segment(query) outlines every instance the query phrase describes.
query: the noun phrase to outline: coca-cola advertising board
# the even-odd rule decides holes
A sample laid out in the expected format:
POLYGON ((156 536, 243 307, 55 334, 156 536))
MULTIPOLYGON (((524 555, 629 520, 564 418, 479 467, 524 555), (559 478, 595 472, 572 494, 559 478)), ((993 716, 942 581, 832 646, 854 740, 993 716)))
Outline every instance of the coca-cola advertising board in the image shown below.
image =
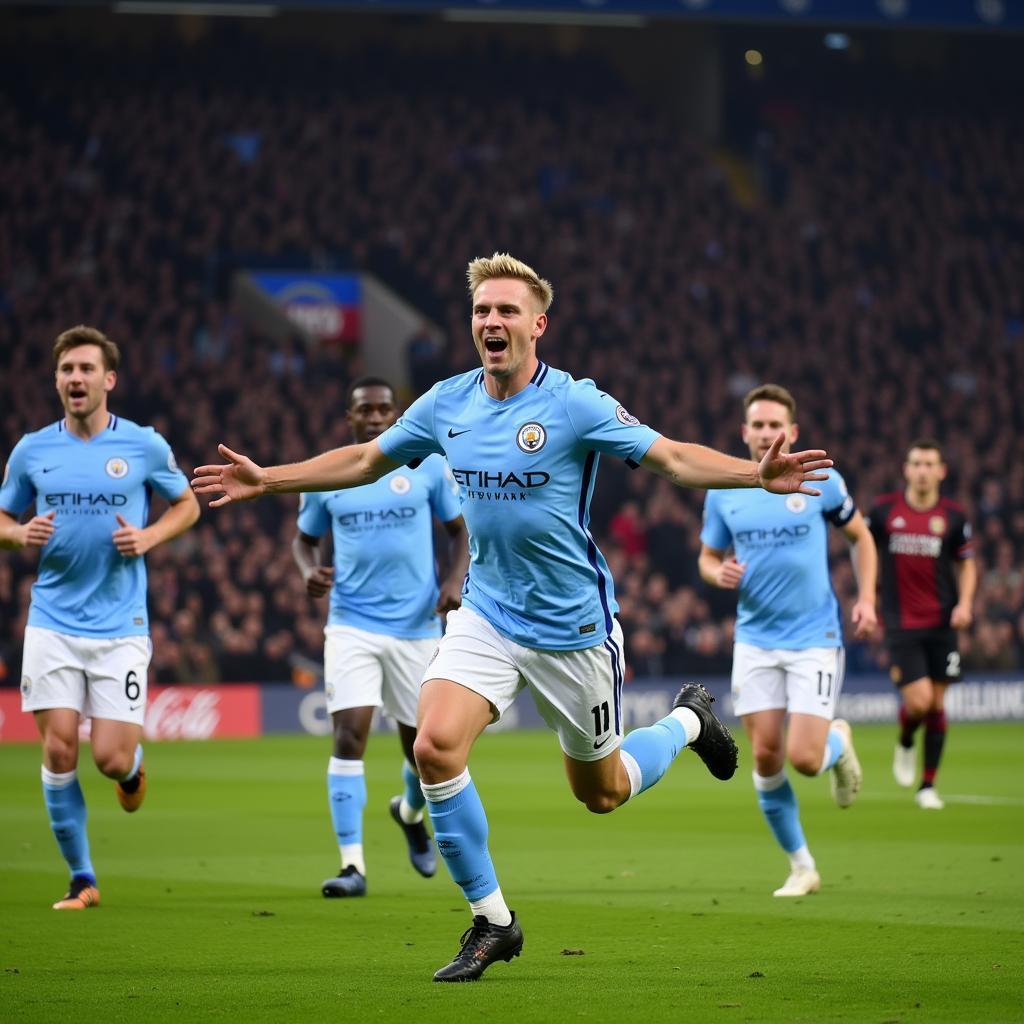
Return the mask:
MULTIPOLYGON (((149 689, 144 728, 145 738, 151 740, 192 740, 234 737, 254 737, 262 734, 262 715, 260 687, 254 684, 236 685, 178 686, 156 686, 149 689)), ((0 690, 0 742, 32 741, 38 738, 32 715, 21 711, 20 694, 17 690, 0 690)), ((83 735, 88 736, 88 722, 83 724, 83 735)))
POLYGON ((254 684, 230 685, 153 687, 149 692, 144 727, 145 738, 153 740, 184 739, 188 740, 235 737, 249 737, 262 735, 260 687, 254 684))

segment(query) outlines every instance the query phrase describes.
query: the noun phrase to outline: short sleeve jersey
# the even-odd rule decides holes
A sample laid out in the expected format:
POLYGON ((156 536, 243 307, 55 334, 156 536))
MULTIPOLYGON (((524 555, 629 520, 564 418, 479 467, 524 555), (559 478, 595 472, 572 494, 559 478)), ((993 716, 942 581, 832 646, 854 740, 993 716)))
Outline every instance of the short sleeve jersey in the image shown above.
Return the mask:
POLYGON ((414 470, 404 468, 388 474, 370 485, 343 490, 302 494, 297 529, 310 536, 319 537, 332 530, 335 574, 330 599, 329 624, 349 626, 402 639, 420 639, 440 636, 441 626, 435 611, 439 591, 433 548, 433 516, 447 523, 461 515, 459 489, 443 459, 432 455, 414 470))
POLYGON ((701 541, 716 550, 734 549, 736 560, 746 566, 739 588, 736 640, 766 649, 802 650, 813 647, 841 647, 843 642, 840 608, 831 583, 828 558, 828 522, 842 527, 855 515, 856 507, 840 474, 830 469, 826 480, 819 483, 821 496, 799 494, 779 495, 758 489, 732 489, 707 492, 701 541))
POLYGON ((958 592, 954 564, 973 555, 971 528, 963 508, 956 503, 943 497, 933 507, 915 510, 900 491, 878 497, 867 519, 879 552, 883 620, 887 631, 949 627, 958 592))
POLYGON ((18 519, 33 502, 38 516, 54 512, 55 531, 40 551, 38 575, 33 587, 28 623, 69 635, 96 638, 148 635, 147 576, 143 557, 121 557, 111 537, 118 528, 117 513, 134 526, 146 526, 152 492, 173 500, 185 493, 189 483, 177 466, 168 443, 155 430, 112 415, 107 428, 86 442, 68 431, 63 420, 22 437, 11 454, 0 490, 0 508, 18 519))
POLYGON ((615 455, 636 467, 659 435, 627 412, 619 403, 588 380, 576 381, 569 374, 540 363, 530 385, 504 401, 492 398, 485 389, 483 371, 478 370, 440 382, 411 406, 404 416, 377 440, 384 454, 406 463, 435 452, 444 454, 460 487, 470 539, 471 565, 462 599, 503 635, 524 646, 542 650, 571 650, 597 646, 610 635, 617 606, 607 565, 590 532, 590 504, 601 454, 615 455))

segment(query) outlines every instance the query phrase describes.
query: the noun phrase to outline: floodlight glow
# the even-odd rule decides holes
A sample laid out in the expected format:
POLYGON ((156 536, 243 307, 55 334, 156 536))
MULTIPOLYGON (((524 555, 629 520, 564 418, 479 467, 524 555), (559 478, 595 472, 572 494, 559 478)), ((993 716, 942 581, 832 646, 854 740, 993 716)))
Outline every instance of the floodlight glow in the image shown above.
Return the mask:
POLYGON ((826 48, 833 50, 845 50, 849 48, 850 42, 850 38, 846 33, 840 32, 828 32, 824 38, 824 44, 826 48))

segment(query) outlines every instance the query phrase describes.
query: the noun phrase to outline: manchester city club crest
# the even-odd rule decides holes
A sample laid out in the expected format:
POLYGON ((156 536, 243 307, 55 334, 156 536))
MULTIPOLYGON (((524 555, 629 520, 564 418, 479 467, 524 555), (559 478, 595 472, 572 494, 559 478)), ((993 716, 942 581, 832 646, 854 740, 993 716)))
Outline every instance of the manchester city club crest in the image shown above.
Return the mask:
POLYGON ((798 493, 794 493, 787 496, 785 503, 786 508, 791 512, 795 514, 803 513, 807 506, 807 501, 804 495, 798 493))
POLYGON ((125 459, 118 457, 113 457, 108 459, 105 465, 105 471, 111 478, 120 479, 126 476, 129 470, 129 465, 125 459))
POLYGON ((520 428, 516 439, 518 447, 523 451, 530 454, 540 451, 545 445, 547 438, 545 427, 536 422, 530 422, 520 428))
POLYGON ((403 495, 408 493, 411 488, 411 481, 406 477, 400 474, 392 477, 389 481, 389 487, 391 491, 397 495, 403 495))
POLYGON ((640 421, 621 405, 617 406, 615 413, 617 419, 624 424, 634 426, 639 425, 640 421))

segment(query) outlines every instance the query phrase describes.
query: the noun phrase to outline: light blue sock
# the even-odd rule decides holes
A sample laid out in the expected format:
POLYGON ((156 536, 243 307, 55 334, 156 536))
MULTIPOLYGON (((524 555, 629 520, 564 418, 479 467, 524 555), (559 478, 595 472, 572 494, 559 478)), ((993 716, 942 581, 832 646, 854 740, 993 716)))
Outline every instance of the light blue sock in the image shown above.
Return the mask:
POLYGON ((42 770, 42 788, 52 830, 62 854, 69 867, 72 877, 85 877, 95 884, 96 878, 90 855, 86 825, 87 811, 82 791, 75 770, 65 773, 53 773, 44 766, 42 770))
POLYGON ((467 770, 455 779, 434 785, 422 785, 434 829, 435 841, 453 879, 469 901, 477 901, 490 894, 499 887, 487 844, 488 823, 481 801, 467 770))
POLYGON ((754 786, 757 791, 759 804, 766 820, 778 843, 787 854, 795 852, 806 844, 800 819, 797 798, 783 770, 776 775, 767 778, 754 773, 754 786))
POLYGON ((831 727, 827 735, 827 741, 823 761, 818 774, 822 774, 832 768, 845 748, 845 741, 843 736, 836 730, 831 727))
POLYGON ((327 780, 331 815, 339 846, 349 846, 362 843, 362 829, 363 813, 367 800, 367 795, 363 762, 332 757, 329 763, 327 780))
MULTIPOLYGON (((634 787, 633 797, 654 785, 665 773, 672 762, 688 742, 686 730, 678 718, 670 715, 647 727, 635 729, 624 738, 620 749, 631 757, 639 769, 641 780, 639 788, 634 787)), ((630 769, 627 762, 627 774, 630 769)))
POLYGON ((407 762, 403 760, 402 774, 404 799, 413 810, 422 810, 425 805, 426 801, 421 788, 419 777, 413 768, 407 762))

